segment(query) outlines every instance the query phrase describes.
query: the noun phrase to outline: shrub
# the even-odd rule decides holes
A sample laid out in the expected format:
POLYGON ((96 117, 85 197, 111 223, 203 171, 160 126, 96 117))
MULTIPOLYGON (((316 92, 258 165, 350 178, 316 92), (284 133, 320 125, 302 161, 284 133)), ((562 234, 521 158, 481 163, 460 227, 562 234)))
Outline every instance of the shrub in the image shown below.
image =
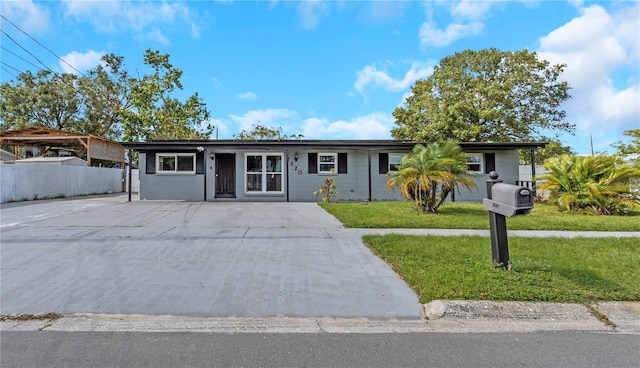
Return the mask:
POLYGON ((640 168, 622 161, 619 157, 603 155, 591 156, 580 156, 564 155, 546 161, 544 165, 547 172, 535 179, 544 181, 537 186, 543 194, 548 193, 549 201, 561 209, 573 212, 591 212, 602 215, 622 214, 635 207, 640 206, 640 197, 634 185, 640 178, 640 168))

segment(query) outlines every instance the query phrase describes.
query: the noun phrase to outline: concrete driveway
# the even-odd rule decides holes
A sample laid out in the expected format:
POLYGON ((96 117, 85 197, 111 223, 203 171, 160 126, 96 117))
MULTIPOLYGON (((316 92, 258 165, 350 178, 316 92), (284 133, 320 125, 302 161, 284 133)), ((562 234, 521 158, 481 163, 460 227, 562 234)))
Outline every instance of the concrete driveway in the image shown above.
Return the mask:
POLYGON ((373 255, 358 238, 341 229, 341 224, 314 203, 275 203, 144 201, 127 202, 124 194, 86 198, 3 204, 1 208, 0 289, 0 313, 88 313, 250 317, 286 316, 303 317, 421 318, 421 307, 414 292, 382 261, 373 255))

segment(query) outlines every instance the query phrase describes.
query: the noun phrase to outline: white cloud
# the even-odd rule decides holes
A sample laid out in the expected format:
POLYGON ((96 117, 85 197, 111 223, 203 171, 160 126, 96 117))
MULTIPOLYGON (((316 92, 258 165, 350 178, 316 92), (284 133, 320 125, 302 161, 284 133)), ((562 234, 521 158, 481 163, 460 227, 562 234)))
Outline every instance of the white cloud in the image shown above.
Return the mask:
POLYGON ((308 29, 315 29, 319 23, 321 15, 327 10, 327 5, 320 0, 303 0, 298 4, 297 9, 297 13, 300 21, 303 28, 308 29))
POLYGON ((393 117, 384 113, 373 113, 368 115, 354 118, 348 121, 343 120, 333 121, 321 118, 308 118, 304 120, 302 133, 305 139, 390 139, 390 131, 393 125, 394 121, 393 117))
POLYGON ((165 36, 161 30, 157 29, 154 29, 147 33, 147 38, 155 41, 164 45, 168 45, 170 44, 170 40, 165 36))
POLYGON ((253 110, 246 112, 243 116, 233 115, 229 115, 232 121, 239 125, 238 132, 251 129, 252 125, 260 124, 266 126, 275 128, 282 127, 286 131, 288 126, 294 125, 298 116, 296 112, 288 109, 267 109, 265 110, 253 110))
MULTIPOLYGON (((35 4, 30 0, 23 1, 4 1, 0 3, 0 13, 10 20, 20 28, 29 33, 36 33, 41 34, 48 30, 50 26, 48 9, 35 4)), ((6 23, 3 22, 3 28, 5 28, 6 23)))
POLYGON ((452 23, 448 25, 446 30, 438 29, 432 22, 426 21, 421 26, 419 32, 419 37, 423 46, 431 46, 442 47, 447 46, 460 39, 472 36, 480 33, 483 28, 483 24, 479 22, 475 22, 468 24, 452 23))
POLYGON ((181 3, 153 2, 143 2, 118 0, 104 1, 85 1, 63 0, 65 11, 65 17, 74 21, 90 23, 99 31, 107 33, 130 31, 141 32, 150 36, 154 39, 159 40, 164 43, 168 42, 159 30, 145 31, 148 27, 160 24, 165 26, 172 24, 177 20, 185 21, 184 25, 195 39, 200 36, 199 30, 193 21, 190 9, 181 3))
POLYGON ((250 92, 241 93, 236 96, 238 99, 249 100, 254 100, 258 98, 258 96, 256 93, 249 91, 250 92))
POLYGON ((376 64, 367 65, 361 70, 357 72, 357 78, 354 87, 359 93, 364 94, 368 88, 381 88, 393 92, 397 92, 402 91, 408 88, 417 80, 425 78, 432 74, 433 70, 433 65, 425 62, 413 61, 411 66, 402 79, 395 79, 388 74, 386 70, 380 70, 376 64))
POLYGON ((90 50, 85 53, 81 53, 74 51, 60 58, 66 62, 61 61, 59 63, 60 67, 62 68, 64 73, 78 74, 77 70, 81 71, 90 69, 98 65, 104 65, 104 63, 101 59, 105 54, 105 52, 99 52, 92 50, 90 50))
POLYGON ((572 97, 565 105, 569 121, 576 124, 579 133, 604 136, 607 132, 638 128, 640 120, 640 83, 637 66, 639 65, 638 50, 640 43, 640 26, 636 18, 628 15, 632 13, 638 14, 640 5, 626 7, 617 13, 610 14, 598 4, 581 9, 579 16, 540 39, 539 57, 554 63, 563 63, 567 64, 563 77, 572 87, 571 93, 572 97), (614 73, 624 73, 629 76, 624 82, 614 80, 614 73))
POLYGON ((477 19, 483 17, 494 5, 494 1, 481 1, 463 0, 458 3, 454 3, 451 13, 454 16, 460 17, 468 19, 477 19))

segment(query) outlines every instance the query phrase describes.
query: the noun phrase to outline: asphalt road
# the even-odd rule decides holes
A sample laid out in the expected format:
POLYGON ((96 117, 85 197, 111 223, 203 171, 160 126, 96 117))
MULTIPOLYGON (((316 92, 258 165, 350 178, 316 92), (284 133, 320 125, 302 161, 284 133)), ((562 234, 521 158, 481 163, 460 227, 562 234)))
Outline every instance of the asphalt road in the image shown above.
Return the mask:
POLYGON ((264 334, 242 333, 238 334, 113 332, 2 332, 0 366, 6 367, 258 367, 306 366, 311 367, 597 367, 636 367, 640 357, 640 335, 567 331, 559 332, 475 334, 422 333, 392 334, 264 334))

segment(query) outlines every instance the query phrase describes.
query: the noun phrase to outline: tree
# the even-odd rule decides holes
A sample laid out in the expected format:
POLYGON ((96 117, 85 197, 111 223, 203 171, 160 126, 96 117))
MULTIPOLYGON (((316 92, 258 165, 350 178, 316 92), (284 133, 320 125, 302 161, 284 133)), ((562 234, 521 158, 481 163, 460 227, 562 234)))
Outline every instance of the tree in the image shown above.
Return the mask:
POLYGON ((70 74, 58 75, 52 72, 43 70, 34 75, 30 72, 23 73, 18 76, 14 86, 4 82, 0 87, 0 111, 1 129, 6 130, 23 128, 31 126, 37 126, 65 130, 76 130, 79 124, 81 109, 81 102, 75 87, 77 76, 70 74))
POLYGON ((101 58, 105 65, 99 65, 93 69, 88 71, 87 75, 78 79, 78 90, 84 109, 80 131, 89 133, 113 139, 119 139, 122 135, 122 120, 123 112, 131 108, 131 86, 135 84, 135 79, 130 76, 123 63, 124 58, 113 54, 106 54, 101 58))
POLYGON ((560 131, 573 133, 575 125, 564 121, 566 112, 558 107, 570 97, 568 83, 558 81, 565 65, 552 65, 547 61, 539 60, 536 53, 525 50, 514 52, 505 52, 492 48, 478 51, 467 50, 442 59, 431 76, 414 84, 404 106, 396 108, 393 114, 397 126, 391 132, 394 139, 433 142, 441 142, 450 139, 471 142, 485 141, 492 142, 540 141, 540 131, 560 131))
MULTIPOLYGON (((574 155, 572 148, 568 146, 564 146, 559 140, 545 138, 540 141, 548 142, 548 144, 545 148, 537 149, 535 153, 535 161, 536 165, 543 165, 546 160, 555 157, 561 156, 566 154, 570 155, 574 155)), ((531 165, 531 156, 529 150, 519 150, 519 163, 522 165, 531 165)))
POLYGON ((640 163, 640 129, 633 129, 631 130, 627 130, 622 133, 626 136, 631 137, 631 142, 629 143, 619 142, 613 145, 614 148, 616 148, 619 154, 625 156, 634 155, 636 162, 640 163))
POLYGON ((5 130, 36 126, 87 133, 114 139, 136 140, 206 138, 210 136, 213 127, 202 128, 201 124, 209 119, 209 112, 196 93, 183 102, 170 95, 177 89, 183 89, 180 80, 183 72, 169 64, 169 55, 147 50, 144 56, 144 63, 153 69, 154 73, 140 78, 133 78, 124 67, 123 58, 112 54, 103 55, 104 66, 100 65, 79 77, 72 74, 58 74, 48 71, 41 71, 34 75, 30 72, 20 74, 14 85, 5 83, 0 86, 0 129, 5 130))
POLYGON ((266 126, 259 124, 252 125, 250 130, 243 130, 239 133, 233 136, 236 138, 242 140, 276 140, 295 139, 299 139, 304 138, 302 134, 293 135, 289 136, 283 134, 283 128, 281 127, 275 128, 266 126))
POLYGON ((153 69, 153 73, 131 82, 131 108, 122 111, 124 140, 185 139, 200 139, 209 137, 213 129, 210 124, 203 130, 200 125, 209 119, 210 115, 205 103, 200 100, 197 92, 191 96, 184 102, 172 97, 171 93, 178 89, 183 89, 180 80, 183 72, 169 63, 169 55, 147 49, 144 56, 144 63, 153 69))
POLYGON ((578 156, 564 155, 549 160, 545 162, 546 173, 537 177, 541 182, 538 186, 542 194, 548 193, 550 202, 554 203, 560 209, 572 212, 590 211, 596 214, 621 214, 630 209, 640 205, 640 194, 632 184, 640 179, 640 167, 634 166, 624 162, 616 156, 597 155, 593 156, 578 156))
POLYGON ((475 182, 467 167, 467 158, 461 151, 457 143, 450 141, 443 143, 435 143, 425 146, 418 143, 411 152, 403 157, 397 171, 389 172, 390 178, 387 183, 387 189, 393 189, 398 186, 403 196, 409 200, 413 200, 420 212, 425 213, 436 213, 449 194, 459 186, 470 188, 475 187, 475 182))

